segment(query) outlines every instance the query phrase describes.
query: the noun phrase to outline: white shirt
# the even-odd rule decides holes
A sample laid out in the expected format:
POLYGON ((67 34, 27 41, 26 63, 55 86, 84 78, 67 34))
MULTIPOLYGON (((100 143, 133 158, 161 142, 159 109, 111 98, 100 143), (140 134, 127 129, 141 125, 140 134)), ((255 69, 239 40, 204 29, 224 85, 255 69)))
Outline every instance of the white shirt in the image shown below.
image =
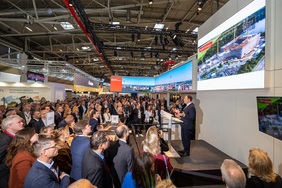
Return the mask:
POLYGON ((29 123, 31 119, 30 110, 27 114, 24 110, 25 120, 26 120, 26 124, 30 124, 29 123))

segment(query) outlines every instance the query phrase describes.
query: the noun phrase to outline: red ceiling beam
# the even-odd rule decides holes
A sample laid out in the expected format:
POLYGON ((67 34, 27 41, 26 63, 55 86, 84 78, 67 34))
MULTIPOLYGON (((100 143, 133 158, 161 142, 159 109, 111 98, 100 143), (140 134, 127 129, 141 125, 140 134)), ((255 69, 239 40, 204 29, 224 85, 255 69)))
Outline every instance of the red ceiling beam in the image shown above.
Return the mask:
POLYGON ((87 33, 85 28, 78 16, 74 10, 72 6, 71 8, 69 5, 69 1, 67 0, 63 0, 65 4, 77 22, 82 30, 85 34, 88 39, 96 50, 102 60, 109 70, 112 75, 113 75, 113 73, 106 62, 103 58, 102 54, 99 51, 97 47, 94 43, 94 42, 88 33, 87 33))

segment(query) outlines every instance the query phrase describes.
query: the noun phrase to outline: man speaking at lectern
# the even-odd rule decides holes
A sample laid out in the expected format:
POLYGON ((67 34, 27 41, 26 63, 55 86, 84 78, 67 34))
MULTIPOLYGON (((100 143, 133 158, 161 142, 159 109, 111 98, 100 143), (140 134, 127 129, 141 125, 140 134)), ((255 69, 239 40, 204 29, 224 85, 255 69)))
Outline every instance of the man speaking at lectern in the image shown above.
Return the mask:
POLYGON ((192 103, 192 99, 193 99, 191 95, 186 95, 184 99, 184 102, 186 105, 181 113, 179 113, 179 117, 180 116, 183 123, 180 123, 181 129, 181 136, 184 149, 182 151, 178 151, 178 152, 182 157, 186 156, 190 156, 190 133, 193 127, 193 121, 195 120, 195 116, 196 112, 194 104, 192 103))

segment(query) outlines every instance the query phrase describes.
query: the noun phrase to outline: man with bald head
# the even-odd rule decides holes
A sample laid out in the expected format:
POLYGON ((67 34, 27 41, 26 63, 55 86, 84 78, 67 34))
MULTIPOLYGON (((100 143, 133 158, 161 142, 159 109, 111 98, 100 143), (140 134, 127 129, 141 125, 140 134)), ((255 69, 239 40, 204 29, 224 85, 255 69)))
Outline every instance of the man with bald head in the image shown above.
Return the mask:
POLYGON ((230 159, 225 159, 222 164, 221 166, 222 180, 226 183, 226 187, 231 188, 245 188, 246 182, 246 176, 243 171, 242 169, 237 163, 230 159))
POLYGON ((127 145, 126 141, 128 136, 129 136, 129 132, 128 127, 124 125, 120 125, 115 131, 118 138, 118 140, 116 141, 111 142, 110 146, 109 147, 105 152, 106 162, 110 170, 110 172, 113 178, 115 188, 120 188, 123 182, 123 180, 127 172, 131 172, 132 170, 133 163, 135 158, 134 149, 131 147, 127 145))

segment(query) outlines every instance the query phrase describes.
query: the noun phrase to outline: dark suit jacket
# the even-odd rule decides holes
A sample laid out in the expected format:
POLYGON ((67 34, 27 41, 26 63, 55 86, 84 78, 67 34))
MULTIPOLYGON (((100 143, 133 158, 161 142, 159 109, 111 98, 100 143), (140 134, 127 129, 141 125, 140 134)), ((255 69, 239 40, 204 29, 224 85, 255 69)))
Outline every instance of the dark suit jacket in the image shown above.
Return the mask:
POLYGON ((43 127, 45 127, 45 125, 42 120, 41 118, 40 120, 33 124, 32 126, 35 130, 38 135, 40 133, 40 129, 43 127))
MULTIPOLYGON (((62 115, 61 115, 57 112, 55 112, 55 123, 57 127, 58 125, 63 119, 62 115)), ((63 114, 63 113, 62 112, 62 114, 63 114)))
POLYGON ((29 123, 26 127, 32 127, 33 124, 37 122, 36 120, 32 118, 29 123))
POLYGON ((12 165, 10 169, 10 176, 9 183, 9 187, 13 188, 18 187, 23 187, 26 176, 28 172, 32 166, 36 159, 36 158, 27 153, 24 149, 22 149, 16 154, 12 161, 12 165))
POLYGON ((127 173, 127 172, 131 172, 132 170, 133 163, 135 158, 134 149, 126 144, 127 143, 120 140, 117 141, 111 142, 111 143, 110 147, 106 150, 105 156, 106 158, 106 162, 111 173, 112 174, 115 188, 121 188, 122 183, 124 178, 127 173))
POLYGON ((98 123, 99 122, 95 119, 90 119, 89 124, 90 125, 91 125, 92 132, 90 134, 92 135, 94 133, 95 129, 94 128, 98 123))
MULTIPOLYGON (((41 163, 36 160, 31 168, 28 173, 25 180, 24 184, 24 188, 66 188, 69 186, 70 180, 68 176, 64 176, 62 180, 59 180, 56 176, 51 170, 41 163)), ((58 176, 60 176, 61 172, 60 173, 59 171, 58 176)), ((57 166, 53 165, 55 169, 57 168, 55 167, 57 166)))
POLYGON ((82 178, 88 179, 91 183, 99 188, 112 188, 113 186, 113 181, 111 177, 111 175, 104 162, 101 158, 101 157, 96 154, 90 147, 85 153, 83 157, 82 166, 82 178))
POLYGON ((187 129, 192 129, 193 127, 193 122, 195 119, 196 112, 195 107, 193 103, 192 103, 182 111, 186 114, 185 115, 184 117, 181 117, 181 119, 183 122, 184 123, 180 123, 181 127, 187 129))
POLYGON ((112 108, 112 115, 118 115, 117 110, 114 108, 112 108))
POLYGON ((72 168, 72 161, 71 157, 70 150, 69 148, 61 148, 58 150, 58 154, 57 156, 53 158, 55 164, 58 166, 60 170, 68 174, 70 174, 70 172, 72 168))
POLYGON ((57 128, 65 127, 67 124, 67 123, 64 118, 58 125, 57 128))
POLYGON ((10 144, 12 142, 13 138, 12 136, 4 132, 0 134, 0 177, 3 177, 9 174, 10 170, 8 166, 4 163, 6 162, 7 150, 6 150, 10 144))
POLYGON ((76 136, 73 140, 71 146, 71 156, 73 164, 72 167, 70 175, 73 179, 77 180, 81 179, 81 171, 83 156, 86 150, 90 148, 90 138, 83 136, 76 136))
MULTIPOLYGON (((22 119, 23 117, 24 122, 25 120, 25 125, 27 125, 24 113, 24 111, 20 111, 18 114, 22 119)), ((33 112, 34 111, 30 111, 30 116, 32 119, 33 112)))
MULTIPOLYGON (((138 118, 138 110, 139 109, 135 108, 132 113, 133 118, 132 116, 133 123, 137 123, 135 124, 140 123, 141 123, 140 120, 142 120, 138 118)), ((142 114, 141 117, 142 119, 142 114)))
MULTIPOLYGON (((83 107, 81 105, 78 107, 80 115, 80 119, 82 119, 83 115, 83 107)), ((87 112, 87 108, 88 108, 86 104, 85 109, 86 107, 85 114, 87 112)))

